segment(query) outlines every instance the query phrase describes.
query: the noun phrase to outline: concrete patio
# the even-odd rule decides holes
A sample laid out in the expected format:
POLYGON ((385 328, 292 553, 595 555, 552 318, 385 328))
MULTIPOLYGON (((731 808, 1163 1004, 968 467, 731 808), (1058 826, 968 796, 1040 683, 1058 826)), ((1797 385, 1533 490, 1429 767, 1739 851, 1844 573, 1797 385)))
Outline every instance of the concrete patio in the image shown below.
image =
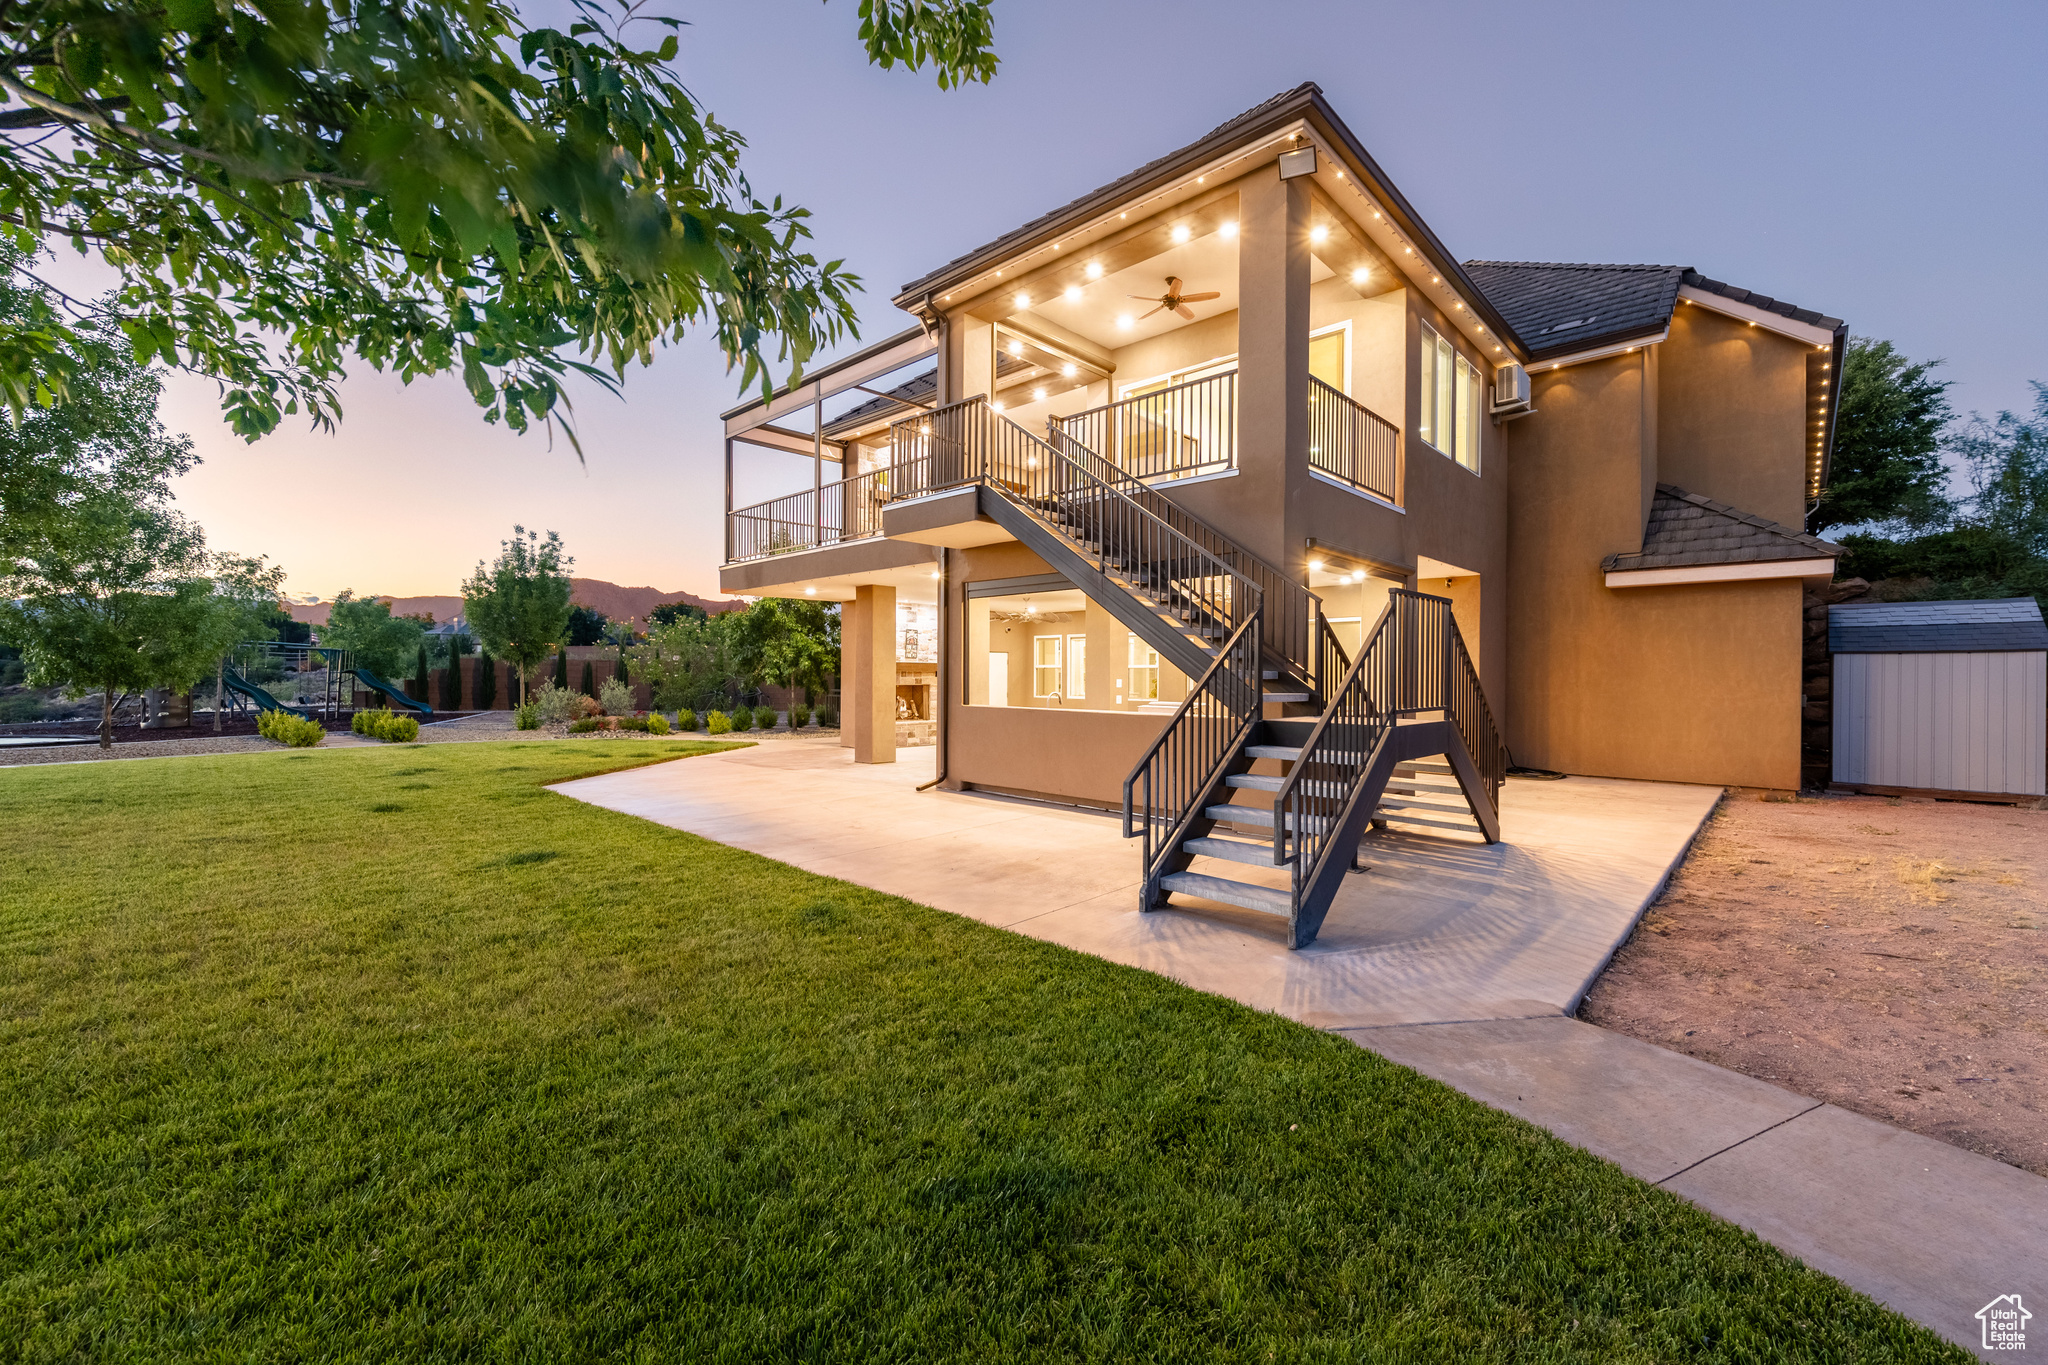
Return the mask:
POLYGON ((1349 877, 1315 944, 1290 953, 1276 921, 1222 905, 1139 914, 1137 844, 1123 840, 1116 816, 985 795, 914 791, 933 776, 934 750, 904 750, 896 765, 856 766, 833 738, 790 737, 743 750, 563 783, 559 793, 1144 970, 1333 1032, 1544 1128, 1759 1235, 1974 1351, 1979 1346, 1975 1310, 2002 1293, 2048 1296, 2048 1180, 1571 1018, 1585 992, 1674 868, 1720 795, 1718 788, 1581 778, 1509 782, 1502 793, 1503 843, 1491 846, 1455 835, 1376 834, 1367 841, 1367 871, 1349 877))

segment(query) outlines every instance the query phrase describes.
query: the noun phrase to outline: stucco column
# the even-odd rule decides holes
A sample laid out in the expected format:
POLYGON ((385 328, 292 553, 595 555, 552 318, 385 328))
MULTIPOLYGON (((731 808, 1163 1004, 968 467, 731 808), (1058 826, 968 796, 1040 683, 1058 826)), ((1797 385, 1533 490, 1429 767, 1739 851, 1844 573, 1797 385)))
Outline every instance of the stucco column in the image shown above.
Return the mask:
POLYGON ((851 630, 847 632, 847 677, 857 680, 855 696, 848 702, 848 719, 852 728, 855 763, 892 763, 896 760, 895 654, 896 590, 892 585, 858 585, 856 589, 851 630))
POLYGON ((1281 182, 1276 164, 1255 172, 1244 181, 1240 199, 1239 272, 1238 451, 1245 476, 1234 494, 1244 505, 1245 515, 1237 522, 1250 549, 1305 580, 1304 549, 1306 527, 1296 508, 1312 494, 1308 471, 1308 366, 1311 200, 1307 178, 1281 182))

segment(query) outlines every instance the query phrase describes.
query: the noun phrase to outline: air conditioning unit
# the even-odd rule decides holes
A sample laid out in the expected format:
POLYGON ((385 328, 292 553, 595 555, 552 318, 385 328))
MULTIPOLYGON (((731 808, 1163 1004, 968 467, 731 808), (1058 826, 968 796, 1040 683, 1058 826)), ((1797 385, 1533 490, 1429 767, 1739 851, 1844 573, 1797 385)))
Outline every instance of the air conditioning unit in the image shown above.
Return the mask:
POLYGON ((1497 420, 1509 420, 1514 417, 1532 414, 1530 378, 1526 369, 1518 363, 1509 363, 1496 368, 1491 411, 1497 420))

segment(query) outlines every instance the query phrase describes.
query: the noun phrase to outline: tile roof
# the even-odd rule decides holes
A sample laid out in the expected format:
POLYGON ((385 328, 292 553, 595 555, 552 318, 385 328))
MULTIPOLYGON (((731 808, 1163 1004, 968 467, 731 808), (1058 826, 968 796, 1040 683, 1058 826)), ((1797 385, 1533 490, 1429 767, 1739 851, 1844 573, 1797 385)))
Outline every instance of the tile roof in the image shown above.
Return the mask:
POLYGON ((1706 277, 1688 266, 1480 261, 1465 262, 1466 271, 1515 330, 1534 361, 1657 333, 1667 327, 1682 285, 1797 321, 1832 330, 1843 325, 1840 320, 1706 277))
POLYGON ((1829 644, 1833 653, 1951 653, 2048 651, 2048 627, 2034 598, 1843 604, 1829 609, 1829 644))
POLYGON ((1608 555, 1602 564, 1603 572, 1832 558, 1843 553, 1839 546, 1671 485, 1658 484, 1640 553, 1608 555))

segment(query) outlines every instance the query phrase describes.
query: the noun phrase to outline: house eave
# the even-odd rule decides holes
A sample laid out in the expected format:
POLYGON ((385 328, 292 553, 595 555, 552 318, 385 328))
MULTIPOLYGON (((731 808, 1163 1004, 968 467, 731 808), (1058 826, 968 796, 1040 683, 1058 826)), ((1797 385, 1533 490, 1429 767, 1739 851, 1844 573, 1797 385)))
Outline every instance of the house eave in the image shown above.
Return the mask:
POLYGON ((1631 588, 1782 579, 1832 579, 1834 572, 1835 558, 1807 558, 1773 561, 1754 561, 1638 569, 1621 568, 1605 571, 1605 586, 1612 588, 1631 588))

